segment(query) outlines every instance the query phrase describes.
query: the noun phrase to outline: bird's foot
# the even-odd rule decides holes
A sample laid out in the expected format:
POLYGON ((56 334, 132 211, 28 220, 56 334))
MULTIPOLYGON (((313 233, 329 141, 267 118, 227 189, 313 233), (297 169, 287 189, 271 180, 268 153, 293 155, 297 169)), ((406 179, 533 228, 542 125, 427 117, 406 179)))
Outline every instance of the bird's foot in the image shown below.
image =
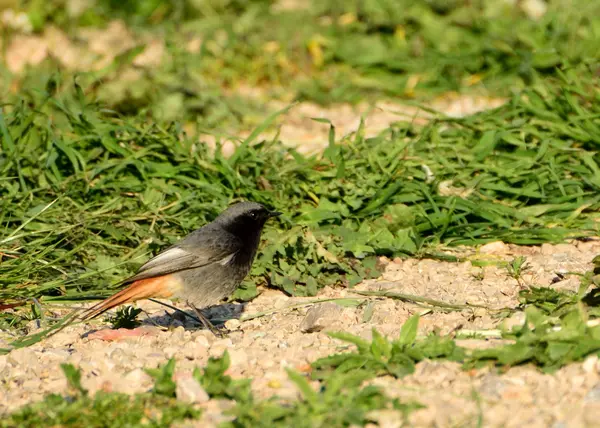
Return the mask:
POLYGON ((186 302, 189 307, 193 310, 196 315, 198 319, 206 329, 210 330, 216 337, 221 338, 225 338, 230 331, 225 328, 220 329, 214 326, 210 320, 203 315, 201 311, 192 304, 190 302, 186 302))

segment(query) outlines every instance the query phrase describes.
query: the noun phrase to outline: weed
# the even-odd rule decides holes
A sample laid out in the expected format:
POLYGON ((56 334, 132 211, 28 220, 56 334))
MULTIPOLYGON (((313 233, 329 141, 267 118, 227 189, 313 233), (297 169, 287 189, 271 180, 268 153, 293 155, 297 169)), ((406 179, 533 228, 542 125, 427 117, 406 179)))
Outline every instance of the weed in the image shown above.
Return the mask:
POLYGON ((506 268, 509 275, 518 282, 521 287, 523 287, 521 276, 529 267, 525 256, 517 256, 511 261, 506 264, 506 268))
POLYGON ((419 316, 412 316, 403 326, 398 340, 390 342, 373 328, 373 339, 370 343, 356 336, 345 333, 331 333, 330 336, 355 345, 358 351, 333 355, 315 361, 312 366, 316 371, 312 374, 317 378, 327 378, 334 373, 362 373, 367 377, 387 374, 399 378, 403 377, 414 372, 416 363, 426 358, 431 359, 441 358, 461 362, 464 358, 464 350, 456 345, 451 338, 443 338, 434 334, 429 336, 424 340, 416 341, 419 316))
MULTIPOLYGON (((256 426, 264 427, 273 426, 284 426, 314 427, 364 425, 370 421, 369 412, 379 409, 395 409, 404 419, 412 410, 422 407, 417 403, 402 403, 388 398, 381 389, 373 386, 363 386, 364 374, 338 374, 320 383, 316 391, 303 375, 290 370, 288 374, 299 390, 300 396, 297 400, 282 400, 276 397, 263 401, 256 400, 251 392, 249 379, 233 380, 224 373, 229 367, 229 358, 226 352, 221 358, 211 358, 205 370, 196 369, 193 376, 206 390, 211 398, 226 398, 234 401, 234 407, 227 412, 234 418, 223 426, 239 427, 256 426)), ((73 394, 67 397, 52 394, 39 403, 27 406, 15 412, 0 422, 1 427, 21 426, 26 427, 58 425, 101 427, 136 426, 167 426, 177 421, 199 418, 201 413, 194 406, 175 400, 176 383, 172 380, 176 361, 172 359, 163 367, 147 371, 156 381, 151 393, 136 394, 132 397, 118 393, 97 392, 92 398, 81 384, 81 372, 69 363, 61 365, 73 394)))
POLYGON ((495 240, 523 244, 560 241, 568 237, 590 234, 596 229, 595 213, 599 205, 591 150, 597 131, 585 121, 570 118, 594 116, 597 105, 579 95, 579 88, 591 82, 565 76, 561 90, 549 86, 543 98, 536 89, 495 111, 466 118, 433 121, 412 138, 406 128, 365 139, 359 135, 349 144, 333 138, 323 158, 304 156, 276 141, 252 141, 276 116, 272 116, 228 159, 218 152, 213 156, 193 139, 182 135, 176 126, 145 125, 140 119, 112 119, 96 106, 73 100, 54 108, 48 105, 14 106, 2 118, 3 174, 17 180, 0 180, 0 253, 15 255, 0 264, 0 299, 42 298, 41 302, 77 300, 88 297, 104 297, 113 292, 107 284, 123 279, 152 254, 217 215, 233 199, 252 199, 275 207, 286 214, 264 232, 265 243, 253 267, 252 274, 240 297, 251 298, 257 284, 268 284, 296 295, 313 295, 326 284, 352 284, 378 275, 377 255, 435 255, 437 245, 476 245, 495 240), (467 198, 439 194, 436 180, 452 179, 455 185, 476 190, 467 198), (426 163, 435 173, 436 181, 429 182, 421 164, 426 163), (41 125, 48 115, 59 127, 41 125))
POLYGON ((526 310, 527 320, 524 324, 503 335, 507 339, 512 339, 515 343, 488 349, 474 350, 467 364, 468 367, 477 367, 488 362, 492 362, 499 367, 506 369, 512 366, 531 362, 546 372, 552 372, 569 363, 583 360, 587 355, 600 353, 600 326, 587 326, 587 315, 579 310, 574 310, 563 316, 560 320, 543 315, 538 309, 531 307, 526 310))
MULTIPOLYGON (((43 401, 26 406, 0 420, 0 427, 76 426, 97 427, 116 427, 169 426, 175 422, 190 419, 198 419, 202 413, 191 405, 183 403, 174 399, 168 391, 156 384, 153 393, 143 393, 130 396, 126 394, 100 391, 91 397, 81 384, 81 372, 70 364, 63 364, 62 368, 70 387, 71 395, 67 396, 52 394, 46 397, 43 401)), ((157 384, 164 383, 164 378, 157 380, 157 384)))
POLYGON ((130 306, 127 306, 118 308, 116 313, 114 317, 110 317, 108 321, 111 323, 113 329, 117 329, 122 328, 131 329, 136 327, 140 325, 140 321, 137 320, 137 316, 143 311, 141 309, 130 306))

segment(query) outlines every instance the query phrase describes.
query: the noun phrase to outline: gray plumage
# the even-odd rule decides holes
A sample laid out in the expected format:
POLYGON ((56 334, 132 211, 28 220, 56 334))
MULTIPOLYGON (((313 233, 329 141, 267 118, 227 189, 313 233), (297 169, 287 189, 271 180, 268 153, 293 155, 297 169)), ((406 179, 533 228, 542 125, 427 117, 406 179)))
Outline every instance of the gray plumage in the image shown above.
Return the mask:
POLYGON ((212 222, 191 233, 181 241, 168 248, 150 260, 139 269, 138 273, 126 282, 130 283, 142 279, 171 274, 182 281, 184 287, 176 296, 188 301, 198 308, 201 308, 216 304, 233 293, 250 271, 260 242, 260 237, 264 224, 269 218, 279 214, 271 212, 260 204, 252 202, 243 202, 231 206, 212 222))
POLYGON ((179 298, 188 303, 195 309, 199 309, 216 304, 233 293, 249 272, 257 252, 263 227, 266 221, 280 213, 270 211, 260 204, 252 202, 242 202, 231 206, 210 223, 191 233, 181 241, 159 253, 142 266, 134 276, 124 281, 128 287, 86 311, 81 319, 91 319, 116 306, 126 303, 148 298, 179 298))

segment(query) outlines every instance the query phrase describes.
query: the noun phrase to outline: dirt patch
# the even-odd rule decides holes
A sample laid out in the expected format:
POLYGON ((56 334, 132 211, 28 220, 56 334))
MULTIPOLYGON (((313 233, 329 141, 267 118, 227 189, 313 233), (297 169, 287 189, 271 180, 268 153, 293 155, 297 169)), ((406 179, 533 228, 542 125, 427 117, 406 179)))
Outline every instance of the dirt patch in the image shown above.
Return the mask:
MULTIPOLYGON (((363 123, 362 132, 366 138, 373 137, 388 129, 395 123, 401 122, 424 125, 435 115, 419 107, 410 105, 399 101, 381 101, 373 104, 364 103, 354 106, 347 104, 339 104, 325 107, 309 102, 299 103, 278 119, 279 126, 276 131, 265 132, 258 136, 257 140, 270 140, 277 136, 285 145, 296 148, 301 154, 316 154, 323 151, 328 145, 329 131, 331 124, 335 127, 336 139, 358 132, 362 119, 363 123), (330 123, 325 123, 313 119, 328 119, 330 123)), ((449 92, 428 103, 426 107, 447 116, 454 117, 464 117, 484 110, 499 107, 507 101, 503 98, 462 94, 449 92)), ((241 140, 249 136, 253 130, 243 130, 236 132, 230 132, 229 135, 235 135, 234 139, 221 140, 223 154, 230 157, 239 145, 241 140)), ((214 135, 206 134, 199 139, 213 148, 216 146, 216 139, 214 135)), ((270 102, 270 110, 277 111, 288 106, 280 102, 270 102)))
MULTIPOLYGON (((366 137, 372 137, 389 128, 392 124, 402 121, 423 125, 434 115, 417 107, 391 101, 386 101, 373 104, 362 103, 357 106, 341 105, 326 108, 310 103, 302 103, 288 113, 283 119, 283 123, 280 130, 280 139, 288 144, 296 146, 301 153, 314 153, 322 150, 327 146, 329 129, 329 125, 312 119, 329 119, 336 129, 336 133, 338 137, 347 135, 355 132, 359 129, 361 118, 364 122, 363 132, 366 137)), ((506 99, 483 96, 463 95, 456 93, 447 93, 428 103, 428 107, 445 115, 453 117, 464 117, 488 109, 497 107, 505 103, 506 99)))
MULTIPOLYGON (((203 366, 210 356, 220 356, 226 349, 231 354, 231 376, 253 378, 253 388, 258 397, 278 396, 294 398, 298 392, 285 373, 286 366, 304 372, 315 359, 346 349, 346 345, 327 336, 326 332, 341 330, 369 338, 373 328, 392 338, 397 337, 402 324, 414 313, 422 314, 420 335, 437 329, 444 333, 495 328, 501 323, 522 323, 522 317, 498 318, 493 311, 477 308, 461 311, 446 312, 386 298, 371 298, 373 315, 365 316, 366 305, 340 307, 334 303, 310 303, 314 298, 289 297, 276 290, 263 290, 259 297, 247 304, 229 304, 211 309, 208 313, 213 318, 228 319, 226 325, 232 330, 228 337, 219 339, 184 318, 167 315, 164 307, 149 301, 139 304, 148 316, 138 334, 107 340, 92 331, 106 326, 102 323, 72 327, 41 343, 0 356, 0 412, 4 413, 30 402, 40 400, 45 394, 66 392, 67 384, 58 365, 68 362, 81 368, 83 385, 92 392, 102 389, 131 393, 150 389, 152 381, 142 369, 162 365, 173 356, 177 361, 176 378, 183 392, 194 367, 203 366), (246 321, 237 319, 264 312, 268 313, 246 321)), ((585 362, 568 366, 551 375, 543 374, 532 367, 516 367, 503 374, 491 369, 464 371, 455 363, 425 361, 418 364, 416 373, 400 380, 382 378, 374 380, 391 395, 420 402, 427 407, 410 415, 413 426, 469 426, 483 418, 484 426, 564 426, 579 426, 592 423, 589 419, 600 404, 600 365, 597 357, 589 357, 585 362)), ((453 263, 430 260, 383 260, 388 264, 380 279, 362 282, 353 290, 392 290, 455 303, 481 304, 492 309, 516 306, 519 287, 533 285, 574 290, 579 281, 568 272, 583 273, 592 267, 591 261, 600 251, 600 241, 534 247, 520 247, 498 243, 462 253, 473 257, 507 261, 518 255, 526 256, 529 264, 521 278, 521 285, 501 266, 476 267, 471 262, 453 263)), ((222 420, 227 402, 202 403, 207 411, 198 426, 212 426, 222 420)), ((318 299, 349 297, 366 299, 347 289, 326 288, 319 294, 318 299)), ((468 341, 471 347, 494 346, 499 340, 468 341)), ((383 412, 377 418, 390 417, 383 412)))

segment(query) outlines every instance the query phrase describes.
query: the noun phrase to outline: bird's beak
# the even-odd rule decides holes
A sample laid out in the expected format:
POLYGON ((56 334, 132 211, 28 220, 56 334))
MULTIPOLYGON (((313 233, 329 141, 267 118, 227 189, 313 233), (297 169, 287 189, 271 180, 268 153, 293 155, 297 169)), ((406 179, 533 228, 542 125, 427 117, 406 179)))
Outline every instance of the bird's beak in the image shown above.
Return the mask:
POLYGON ((283 214, 281 212, 273 211, 272 211, 268 213, 268 216, 269 218, 273 217, 277 217, 283 214))

